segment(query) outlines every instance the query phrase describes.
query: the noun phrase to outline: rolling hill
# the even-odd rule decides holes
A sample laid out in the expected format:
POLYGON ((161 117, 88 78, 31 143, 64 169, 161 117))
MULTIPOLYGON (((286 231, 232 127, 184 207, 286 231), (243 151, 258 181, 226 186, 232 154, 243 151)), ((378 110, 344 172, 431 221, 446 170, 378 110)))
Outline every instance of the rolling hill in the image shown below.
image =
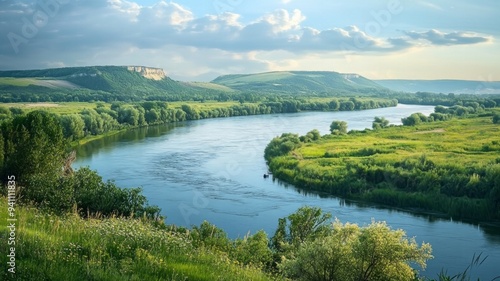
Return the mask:
POLYGON ((392 91, 376 83, 357 74, 343 74, 335 72, 317 71, 291 71, 271 72, 252 74, 238 74, 221 76, 208 83, 204 82, 187 82, 175 81, 168 77, 162 69, 142 66, 91 66, 87 67, 73 67, 33 70, 0 71, 0 102, 76 101, 124 101, 157 100, 172 101, 189 100, 234 99, 234 95, 243 94, 274 95, 347 96, 388 94, 392 91))
POLYGON ((500 82, 496 81, 480 81, 458 80, 375 80, 376 83, 393 90, 413 93, 418 92, 445 93, 444 94, 452 93, 459 94, 500 94, 500 82))
POLYGON ((321 93, 336 94, 367 94, 386 93, 391 91, 366 78, 356 74, 343 74, 335 72, 323 71, 279 71, 277 72, 271 72, 252 74, 243 74, 227 75, 221 76, 210 82, 223 85, 239 91, 265 92, 272 93, 284 93, 317 94, 321 93))
POLYGON ((219 85, 207 83, 191 83, 176 81, 169 78, 162 69, 140 66, 92 66, 90 67, 74 67, 34 70, 0 71, 0 101, 5 102, 32 101, 90 101, 95 100, 108 101, 121 100, 125 101, 148 100, 182 100, 203 99, 204 96, 213 97, 223 93, 233 92, 229 88, 219 85))

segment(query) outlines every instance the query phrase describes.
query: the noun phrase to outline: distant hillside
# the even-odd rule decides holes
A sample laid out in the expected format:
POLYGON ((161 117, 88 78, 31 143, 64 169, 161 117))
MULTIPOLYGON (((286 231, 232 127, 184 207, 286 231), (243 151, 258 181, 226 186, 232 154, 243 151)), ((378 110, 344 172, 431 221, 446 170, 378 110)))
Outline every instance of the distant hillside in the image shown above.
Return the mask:
POLYGON ((375 82, 383 86, 391 89, 397 91, 412 92, 410 93, 421 92, 442 93, 449 94, 447 93, 466 94, 500 94, 500 82, 471 81, 465 80, 375 80, 375 82))
POLYGON ((215 96, 222 92, 227 92, 226 88, 222 90, 220 86, 207 83, 197 85, 171 80, 162 69, 140 66, 92 66, 90 67, 73 67, 37 70, 5 71, 0 71, 0 101, 6 102, 27 101, 40 101, 55 100, 59 101, 86 100, 102 100, 106 101, 121 100, 181 100, 197 98, 201 99, 205 96, 215 96))
POLYGON ((169 78, 162 69, 142 66, 90 66, 88 67, 72 67, 36 70, 0 71, 0 102, 82 101, 126 101, 157 100, 170 101, 193 100, 199 101, 211 100, 254 100, 254 96, 275 95, 342 96, 383 95, 393 92, 368 79, 356 74, 343 74, 335 72, 315 71, 304 71, 272 72, 242 75, 237 74, 221 76, 209 83, 175 81, 169 78))
POLYGON ((162 90, 178 90, 183 88, 183 85, 168 78, 161 69, 142 67, 108 66, 94 66, 90 67, 73 67, 38 70, 6 71, 0 71, 0 77, 27 78, 31 78, 34 85, 45 86, 45 81, 63 81, 79 87, 94 90, 109 91, 114 92, 119 91, 162 90))
POLYGON ((249 91, 275 93, 292 93, 309 94, 313 93, 346 94, 362 94, 385 93, 391 91, 376 83, 357 74, 343 74, 335 72, 319 71, 280 71, 278 72, 271 72, 252 74, 223 75, 210 82, 222 85, 241 91, 249 91))

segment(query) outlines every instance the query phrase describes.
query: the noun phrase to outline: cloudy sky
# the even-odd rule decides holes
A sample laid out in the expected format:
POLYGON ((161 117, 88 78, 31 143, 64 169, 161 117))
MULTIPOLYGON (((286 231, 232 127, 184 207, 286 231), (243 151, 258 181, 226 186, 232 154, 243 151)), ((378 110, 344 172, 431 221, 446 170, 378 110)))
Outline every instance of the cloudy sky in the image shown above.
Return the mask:
POLYGON ((258 72, 282 70, 324 70, 360 74, 372 79, 461 79, 491 81, 500 81, 500 1, 496 0, 341 0, 182 0, 168 1, 146 0, 0 0, 0 70, 99 65, 142 65, 163 68, 174 80, 207 81, 221 74, 258 72))

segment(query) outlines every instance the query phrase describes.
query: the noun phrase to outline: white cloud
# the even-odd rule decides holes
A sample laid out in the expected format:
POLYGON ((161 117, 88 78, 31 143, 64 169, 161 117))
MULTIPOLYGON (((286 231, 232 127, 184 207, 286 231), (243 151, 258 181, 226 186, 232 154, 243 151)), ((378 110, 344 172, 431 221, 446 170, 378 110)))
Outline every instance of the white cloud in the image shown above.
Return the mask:
POLYGON ((484 36, 471 32, 452 32, 448 33, 442 32, 438 30, 433 29, 426 32, 419 32, 411 31, 405 32, 406 35, 415 40, 420 40, 424 41, 428 44, 437 45, 444 45, 448 46, 453 45, 461 45, 474 44, 488 42, 492 41, 492 37, 484 36))
POLYGON ((446 32, 435 29, 424 31, 401 31, 402 37, 388 38, 369 34, 355 25, 322 29, 305 25, 306 17, 300 9, 288 10, 280 9, 249 19, 237 13, 208 14, 203 16, 197 16, 190 10, 174 2, 160 1, 150 6, 142 6, 131 0, 74 0, 61 7, 56 15, 50 18, 46 25, 37 29, 36 34, 18 46, 20 51, 16 54, 6 36, 10 32, 23 36, 23 17, 29 18, 39 8, 34 1, 22 0, 16 2, 0 1, 0 69, 49 67, 57 65, 144 64, 175 70, 179 78, 203 76, 207 73, 247 72, 298 67, 296 56, 302 58, 315 54, 337 55, 341 57, 346 53, 365 54, 398 52, 416 47, 424 47, 479 44, 493 41, 491 37, 467 31, 446 32))

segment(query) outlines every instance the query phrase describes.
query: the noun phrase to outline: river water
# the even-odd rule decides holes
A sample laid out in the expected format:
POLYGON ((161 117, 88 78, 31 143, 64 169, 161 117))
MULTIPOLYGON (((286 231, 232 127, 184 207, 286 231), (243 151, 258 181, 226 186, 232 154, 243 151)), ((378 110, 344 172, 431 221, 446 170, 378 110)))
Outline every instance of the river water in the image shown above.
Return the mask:
POLYGON ((401 124, 401 118, 419 111, 427 115, 433 112, 433 106, 401 105, 396 107, 362 111, 340 112, 310 112, 211 119, 185 122, 174 125, 155 126, 130 131, 91 142, 78 148, 75 167, 86 166, 98 171, 104 179, 112 179, 121 187, 142 187, 150 203, 159 206, 168 223, 184 226, 200 225, 205 219, 225 230, 231 238, 235 238, 264 229, 269 236, 273 236, 279 218, 286 216, 304 205, 318 206, 343 222, 352 222, 362 225, 369 224, 372 220, 385 221, 394 229, 400 228, 420 243, 424 241, 432 244, 434 259, 428 261, 424 275, 434 277, 445 267, 449 273, 458 273, 466 268, 474 255, 489 256, 480 267, 473 269, 473 275, 487 281, 500 274, 500 226, 471 224, 453 221, 448 218, 425 214, 410 213, 374 205, 360 204, 309 192, 305 192, 270 178, 264 179, 262 175, 268 171, 263 156, 264 148, 273 137, 285 132, 304 134, 313 129, 318 129, 323 135, 328 133, 330 123, 334 120, 345 120, 350 129, 362 130, 370 127, 375 116, 384 117, 394 124, 401 124))

